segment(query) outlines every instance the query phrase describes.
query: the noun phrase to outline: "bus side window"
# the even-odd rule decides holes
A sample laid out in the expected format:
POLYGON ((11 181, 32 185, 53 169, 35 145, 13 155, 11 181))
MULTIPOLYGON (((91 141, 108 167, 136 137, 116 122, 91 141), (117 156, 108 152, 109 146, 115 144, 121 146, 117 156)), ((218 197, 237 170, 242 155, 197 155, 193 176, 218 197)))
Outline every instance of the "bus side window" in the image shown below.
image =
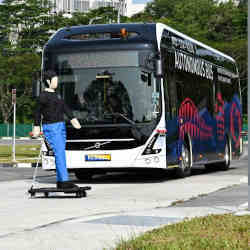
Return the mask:
POLYGON ((183 90, 184 92, 184 87, 185 87, 183 83, 184 82, 177 81, 176 84, 176 89, 178 100, 178 107, 180 107, 181 103, 184 99, 184 94, 183 90))
POLYGON ((231 102, 234 94, 234 90, 232 84, 231 82, 231 84, 227 83, 220 83, 220 88, 222 96, 222 99, 226 102, 231 102))
POLYGON ((168 76, 165 75, 164 80, 164 94, 165 102, 166 118, 167 120, 172 119, 177 116, 176 99, 176 90, 175 81, 168 73, 168 76))
POLYGON ((177 117, 177 97, 176 84, 176 80, 174 72, 172 75, 170 72, 167 78, 168 87, 169 101, 170 112, 171 118, 177 117))
POLYGON ((166 82, 164 82, 164 92, 165 106, 166 120, 170 120, 171 119, 170 106, 168 89, 168 85, 167 87, 168 83, 166 82))
POLYGON ((199 86, 197 96, 199 97, 199 101, 197 103, 197 107, 200 111, 201 110, 205 108, 206 108, 208 112, 212 115, 213 113, 213 82, 206 80, 202 80, 204 81, 199 82, 199 86))

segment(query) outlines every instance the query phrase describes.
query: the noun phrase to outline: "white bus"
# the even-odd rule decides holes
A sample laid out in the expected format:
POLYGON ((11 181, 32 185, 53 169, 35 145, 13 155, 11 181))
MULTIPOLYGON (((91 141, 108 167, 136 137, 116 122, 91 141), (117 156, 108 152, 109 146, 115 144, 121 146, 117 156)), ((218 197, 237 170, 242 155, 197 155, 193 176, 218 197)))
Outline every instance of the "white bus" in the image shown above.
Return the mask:
MULTIPOLYGON (((242 151, 241 142, 242 114, 239 75, 234 59, 179 32, 161 23, 152 24, 119 24, 93 25, 69 27, 58 30, 45 46, 43 52, 42 72, 53 69, 59 74, 59 82, 58 93, 66 102, 80 122, 82 126, 81 130, 76 130, 67 122, 67 133, 66 156, 68 170, 75 173, 76 177, 80 180, 91 176, 96 173, 102 173, 125 170, 141 170, 158 168, 163 169, 175 168, 175 173, 180 177, 185 177, 191 174, 192 166, 202 164, 208 167, 215 167, 228 170, 231 159, 239 157, 242 151)), ((42 167, 47 170, 55 170, 53 151, 44 144, 42 158, 42 167)))

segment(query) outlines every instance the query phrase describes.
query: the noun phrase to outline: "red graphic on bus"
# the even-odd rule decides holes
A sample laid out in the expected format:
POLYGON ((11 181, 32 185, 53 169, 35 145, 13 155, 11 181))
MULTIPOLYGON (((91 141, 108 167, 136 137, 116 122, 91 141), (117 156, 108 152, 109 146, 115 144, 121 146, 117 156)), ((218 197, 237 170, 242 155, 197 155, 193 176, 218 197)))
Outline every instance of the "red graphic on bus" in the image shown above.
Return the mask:
POLYGON ((216 116, 217 138, 219 140, 224 140, 225 129, 225 125, 224 108, 224 101, 220 92, 218 92, 216 97, 216 101, 215 110, 216 116))
POLYGON ((242 128, 241 113, 238 108, 236 104, 237 103, 233 103, 230 112, 230 129, 233 141, 235 142, 235 148, 238 148, 240 145, 240 140, 241 136, 240 136, 242 128), (238 125, 238 132, 236 135, 235 132, 236 132, 235 127, 235 119, 237 119, 238 125))
POLYGON ((180 138, 183 139, 185 134, 189 134, 192 137, 199 138, 205 140, 211 137, 212 135, 212 128, 205 123, 204 119, 200 116, 197 108, 193 102, 190 98, 186 98, 181 104, 180 108, 179 109, 179 118, 180 126, 179 130, 180 134, 180 138))

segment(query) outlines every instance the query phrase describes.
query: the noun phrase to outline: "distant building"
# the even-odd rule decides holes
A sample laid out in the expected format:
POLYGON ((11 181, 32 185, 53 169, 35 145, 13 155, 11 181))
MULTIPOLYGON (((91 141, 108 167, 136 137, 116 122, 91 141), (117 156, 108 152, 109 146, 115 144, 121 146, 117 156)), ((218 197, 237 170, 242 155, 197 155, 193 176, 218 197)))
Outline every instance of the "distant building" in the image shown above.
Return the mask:
POLYGON ((75 12, 86 12, 92 9, 94 9, 102 7, 106 7, 110 6, 113 7, 118 10, 120 7, 120 11, 121 15, 126 15, 126 9, 127 11, 126 4, 126 0, 50 0, 55 7, 52 11, 55 12, 62 12, 66 13, 71 14, 75 12))
MULTIPOLYGON (((75 12, 87 12, 92 9, 95 9, 101 7, 106 7, 111 6, 120 11, 120 14, 129 17, 139 12, 143 11, 146 6, 146 4, 153 0, 50 0, 53 5, 55 6, 52 10, 53 13, 64 12, 64 13, 71 14, 75 12)), ((15 0, 17 1, 13 3, 19 3, 24 1, 26 0, 15 0)), ((1 3, 4 0, 0 0, 0 5, 1 3)))
POLYGON ((74 12, 86 12, 92 9, 95 9, 100 7, 104 7, 111 6, 118 10, 119 10, 120 7, 120 14, 125 16, 129 16, 129 17, 139 12, 143 11, 145 7, 148 2, 153 1, 151 0, 50 0, 55 7, 52 12, 64 12, 70 14, 74 12))

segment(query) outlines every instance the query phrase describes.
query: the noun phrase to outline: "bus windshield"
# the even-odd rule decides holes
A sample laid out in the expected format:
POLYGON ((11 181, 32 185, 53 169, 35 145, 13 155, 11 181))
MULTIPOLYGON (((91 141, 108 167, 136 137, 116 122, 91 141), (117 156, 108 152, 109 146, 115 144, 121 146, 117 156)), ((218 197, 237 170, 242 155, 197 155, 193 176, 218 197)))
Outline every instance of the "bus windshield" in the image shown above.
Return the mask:
POLYGON ((159 86, 156 85, 155 79, 150 71, 138 65, 139 58, 135 52, 124 59, 117 60, 110 51, 110 57, 107 57, 95 62, 95 66, 93 66, 94 61, 90 52, 87 54, 89 61, 84 63, 84 60, 72 63, 65 61, 65 57, 58 56, 56 69, 59 73, 59 83, 58 92, 72 110, 76 118, 85 124, 106 124, 129 123, 132 125, 139 123, 149 123, 156 119, 160 114, 160 99, 159 86))

